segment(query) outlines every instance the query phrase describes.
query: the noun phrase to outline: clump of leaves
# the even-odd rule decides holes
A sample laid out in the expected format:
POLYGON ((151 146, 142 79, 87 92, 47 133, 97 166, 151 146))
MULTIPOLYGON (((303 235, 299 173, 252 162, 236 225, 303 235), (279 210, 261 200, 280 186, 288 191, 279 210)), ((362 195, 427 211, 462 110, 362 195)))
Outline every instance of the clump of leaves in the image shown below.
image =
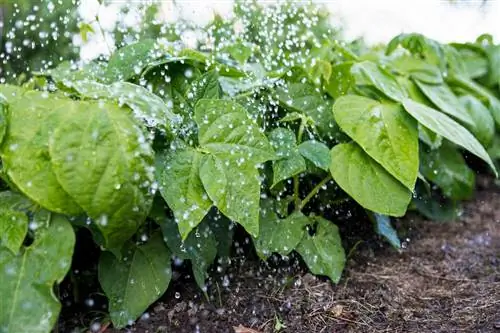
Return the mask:
POLYGON ((286 5, 267 12, 255 4, 248 7, 237 4, 235 11, 244 28, 240 34, 233 34, 234 24, 217 17, 210 26, 208 40, 200 41, 200 49, 177 48, 147 38, 118 49, 107 62, 92 62, 80 68, 67 62, 35 77, 24 86, 0 85, 0 149, 2 185, 0 196, 0 273, 3 283, 0 293, 10 304, 0 315, 1 331, 49 332, 61 307, 51 290, 69 271, 75 240, 74 229, 85 228, 91 231, 94 242, 102 249, 98 265, 98 280, 109 301, 110 318, 118 328, 132 323, 165 292, 172 277, 171 260, 190 262, 196 282, 206 292, 209 267, 219 258, 229 256, 234 226, 238 225, 251 237, 257 255, 262 259, 298 253, 312 273, 329 277, 334 283, 340 280, 346 258, 337 222, 329 212, 342 200, 354 209, 364 209, 375 230, 397 249, 401 244, 389 217, 402 217, 410 208, 437 219, 453 216, 457 202, 473 195, 475 175, 462 154, 474 155, 496 174, 495 160, 500 157, 498 83, 493 72, 498 50, 491 42, 443 45, 418 34, 400 35, 388 44, 386 55, 377 50, 352 51, 348 44, 329 41, 332 31, 317 8, 286 5), (438 208, 436 201, 450 204, 438 208))

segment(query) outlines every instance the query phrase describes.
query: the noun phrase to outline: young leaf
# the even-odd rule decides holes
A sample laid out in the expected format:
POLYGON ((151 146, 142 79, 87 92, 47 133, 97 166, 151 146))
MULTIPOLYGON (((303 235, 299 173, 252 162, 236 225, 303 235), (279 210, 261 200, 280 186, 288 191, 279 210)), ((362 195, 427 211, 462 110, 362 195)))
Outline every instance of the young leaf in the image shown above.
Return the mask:
POLYGON ((91 33, 89 34, 96 33, 91 25, 92 24, 81 22, 79 26, 79 30, 82 41, 85 43, 88 41, 88 34, 91 33))
POLYGON ((341 277, 342 272, 344 268, 346 259, 340 236, 338 231, 338 227, 331 222, 321 217, 313 218, 318 222, 314 236, 306 235, 298 245, 297 252, 300 254, 310 270, 313 274, 324 275, 329 277, 334 283, 338 283, 341 277))
POLYGON ((397 249, 401 248, 401 244, 400 240, 396 231, 391 224, 390 217, 385 215, 374 213, 369 213, 372 217, 373 223, 374 221, 375 230, 378 234, 384 237, 393 247, 397 249))
POLYGON ((334 105, 333 112, 336 120, 342 130, 361 146, 366 153, 409 189, 413 189, 418 174, 418 139, 417 124, 414 119, 407 115, 399 104, 380 103, 374 100, 365 97, 351 95, 338 98, 334 105))
POLYGON ((464 95, 459 98, 461 103, 470 116, 474 123, 474 126, 468 126, 468 128, 485 147, 488 147, 492 141, 495 134, 495 123, 493 118, 490 112, 478 99, 471 95, 464 95))
POLYGON ((250 163, 255 165, 273 159, 275 156, 273 150, 265 136, 258 127, 249 117, 245 109, 240 105, 234 102, 226 100, 218 100, 202 99, 195 105, 195 120, 199 128, 199 142, 203 150, 217 156, 223 156, 223 160, 227 158, 238 161, 238 163, 250 163))
POLYGON ((356 201, 365 208, 378 213, 393 216, 403 216, 411 199, 411 191, 409 190, 388 173, 384 168, 371 158, 355 143, 350 143, 346 144, 338 144, 331 151, 331 163, 330 170, 333 178, 341 188, 351 196, 356 201))
POLYGON ((97 225, 105 239, 106 246, 110 248, 119 247, 134 234, 147 215, 152 201, 152 189, 154 181, 153 152, 141 129, 126 110, 110 103, 74 101, 54 110, 57 114, 56 120, 58 124, 51 134, 49 141, 49 151, 53 169, 58 181, 64 189, 90 217, 96 220, 97 225))
POLYGON ((9 102, 9 126, 0 152, 4 168, 11 181, 17 186, 20 191, 43 207, 55 212, 72 215, 82 214, 83 210, 63 188, 60 184, 54 172, 48 148, 49 132, 56 124, 51 121, 50 117, 54 109, 54 104, 63 109, 73 102, 49 96, 45 93, 32 91, 32 92, 21 93, 14 98, 11 94, 6 94, 9 102))
POLYGON ((144 67, 152 62, 155 58, 154 52, 155 50, 155 41, 151 39, 147 39, 126 46, 114 52, 109 60, 108 65, 104 74, 105 79, 109 82, 122 81, 126 81, 134 76, 139 75, 144 67))
POLYGON ((208 212, 212 204, 204 188, 200 178, 200 166, 203 155, 197 151, 188 148, 184 150, 176 150, 169 152, 165 159, 164 165, 159 166, 159 172, 158 180, 160 187, 160 193, 174 213, 182 239, 186 239, 192 229, 196 227, 203 219, 208 212))
POLYGON ((257 237, 259 230, 259 217, 260 185, 259 174, 253 163, 243 163, 233 160, 226 151, 218 154, 214 151, 215 155, 209 156, 204 160, 199 174, 204 187, 216 207, 225 215, 232 220, 242 225, 249 234, 257 237))
POLYGON ((292 252, 297 246, 304 236, 306 225, 310 223, 309 218, 304 215, 300 212, 295 212, 284 219, 280 219, 274 211, 273 203, 271 200, 270 204, 263 206, 260 211, 260 220, 259 233, 258 237, 254 238, 254 245, 260 258, 264 260, 268 258, 273 252, 285 256, 292 252))
POLYGON ((118 259, 111 252, 103 252, 99 260, 98 273, 99 281, 109 301, 109 310, 111 318, 115 327, 122 328, 132 323, 155 301, 165 292, 170 282, 172 274, 170 259, 170 254, 163 241, 161 234, 157 232, 143 245, 137 245, 133 243, 126 244, 122 251, 122 258, 118 259))
POLYGON ((470 132, 462 126, 444 114, 439 112, 434 109, 408 99, 404 99, 403 104, 406 111, 416 119, 420 123, 434 132, 444 137, 454 143, 464 148, 473 154, 484 160, 491 168, 496 176, 497 174, 496 169, 491 159, 484 148, 470 132))
POLYGON ((3 246, 10 250, 13 254, 17 254, 26 236, 28 229, 28 219, 25 213, 11 209, 1 207, 0 210, 0 246, 3 246))
POLYGON ((463 200, 470 199, 473 194, 475 182, 475 173, 468 167, 459 151, 450 144, 443 144, 439 149, 435 150, 426 151, 421 154, 421 158, 422 162, 420 166, 421 173, 430 181, 439 186, 444 195, 453 200, 463 200))
POLYGON ((306 171, 306 164, 304 158, 299 154, 295 135, 291 130, 284 128, 275 128, 269 135, 269 139, 272 146, 276 152, 277 159, 273 161, 273 182, 272 186, 276 185, 280 182, 306 171))
POLYGON ((53 216, 49 226, 45 229, 40 229, 36 236, 34 243, 28 247, 23 249, 16 255, 0 245, 0 293, 2 297, 0 304, 0 326, 3 332, 21 332, 46 333, 51 331, 56 323, 61 306, 53 291, 54 284, 61 282, 70 268, 75 242, 75 234, 68 220, 61 216, 53 216))
POLYGON ((354 64, 350 70, 356 80, 356 85, 360 77, 364 83, 368 83, 373 86, 389 98, 395 101, 401 101, 408 96, 407 92, 400 86, 394 76, 378 66, 377 64, 369 61, 365 61, 354 64))
POLYGON ((298 150, 301 155, 313 163, 317 167, 322 169, 328 172, 330 165, 330 149, 324 144, 318 141, 313 140, 310 140, 303 142, 299 145, 298 150))
POLYGON ((473 126, 474 123, 470 116, 448 86, 446 84, 438 85, 434 85, 421 82, 416 79, 415 83, 424 94, 438 109, 458 120, 465 125, 473 126))

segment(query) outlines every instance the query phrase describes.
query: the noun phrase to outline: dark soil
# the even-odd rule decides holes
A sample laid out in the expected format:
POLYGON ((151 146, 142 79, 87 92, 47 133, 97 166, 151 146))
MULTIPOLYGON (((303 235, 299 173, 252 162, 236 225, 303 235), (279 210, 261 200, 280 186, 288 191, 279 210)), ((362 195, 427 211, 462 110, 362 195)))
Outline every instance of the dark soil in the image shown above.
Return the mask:
MULTIPOLYGON (((337 286, 326 280, 309 275, 293 264, 290 268, 273 268, 266 264, 242 261, 232 265, 227 276, 221 276, 210 290, 210 302, 206 301, 192 282, 188 283, 176 280, 162 301, 152 306, 148 314, 125 332, 204 332, 209 333, 228 332, 245 333, 268 332, 494 332, 500 332, 500 188, 488 179, 481 179, 475 199, 465 205, 464 213, 459 220, 447 223, 430 222, 414 214, 396 222, 407 237, 403 250, 397 251, 386 246, 374 248, 371 242, 362 244, 353 251, 343 278, 337 286)), ((108 328, 107 333, 119 332, 108 328)))

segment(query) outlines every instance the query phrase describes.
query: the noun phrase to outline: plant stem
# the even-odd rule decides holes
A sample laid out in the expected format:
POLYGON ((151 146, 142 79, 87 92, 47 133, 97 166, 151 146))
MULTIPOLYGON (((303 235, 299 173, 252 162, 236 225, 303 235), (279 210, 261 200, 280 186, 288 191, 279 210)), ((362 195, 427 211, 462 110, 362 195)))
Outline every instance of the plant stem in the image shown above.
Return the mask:
POLYGON ((310 192, 302 201, 299 209, 301 209, 318 193, 323 186, 329 182, 332 178, 332 177, 333 176, 329 175, 326 177, 313 188, 310 192))
POLYGON ((100 32, 104 41, 106 45, 110 56, 113 54, 112 49, 106 38, 105 32, 99 19, 99 11, 101 8, 103 3, 99 2, 99 7, 98 11, 95 16, 95 20, 98 25, 100 32))

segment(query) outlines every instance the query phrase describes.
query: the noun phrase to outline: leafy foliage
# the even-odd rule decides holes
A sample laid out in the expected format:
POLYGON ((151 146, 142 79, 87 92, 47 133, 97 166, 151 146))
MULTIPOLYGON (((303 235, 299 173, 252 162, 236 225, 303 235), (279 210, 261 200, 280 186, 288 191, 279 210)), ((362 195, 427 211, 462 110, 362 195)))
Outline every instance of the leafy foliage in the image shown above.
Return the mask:
MULTIPOLYGON (((470 198, 474 190, 476 164, 484 162, 495 175, 500 152, 500 97, 498 71, 500 48, 481 39, 473 43, 444 45, 418 34, 403 34, 390 41, 385 52, 331 40, 335 33, 318 7, 281 4, 267 8, 236 2, 234 19, 226 20, 217 16, 206 29, 210 38, 198 40, 196 49, 184 47, 175 29, 151 24, 138 41, 125 31, 116 34, 117 41, 133 40, 104 59, 80 66, 66 61, 48 71, 31 73, 35 77, 21 86, 0 84, 0 274, 2 278, 0 319, 0 331, 49 332, 61 308, 51 290, 68 273, 75 244, 75 230, 88 229, 100 254, 96 275, 109 301, 108 309, 113 324, 120 328, 132 323, 165 292, 172 278, 171 265, 189 263, 196 283, 206 292, 211 285, 209 271, 216 262, 219 268, 232 253, 233 237, 251 242, 259 259, 299 257, 312 273, 329 277, 335 283, 340 280, 346 259, 342 237, 342 223, 372 223, 375 231, 397 249, 402 246, 390 217, 401 217, 411 208, 433 219, 455 218, 459 201, 470 198), (340 202, 350 211, 362 211, 361 218, 340 217, 332 213, 340 202), (468 164, 473 154, 479 160, 468 164)), ((82 35, 95 33, 87 23, 80 24, 82 35)))

